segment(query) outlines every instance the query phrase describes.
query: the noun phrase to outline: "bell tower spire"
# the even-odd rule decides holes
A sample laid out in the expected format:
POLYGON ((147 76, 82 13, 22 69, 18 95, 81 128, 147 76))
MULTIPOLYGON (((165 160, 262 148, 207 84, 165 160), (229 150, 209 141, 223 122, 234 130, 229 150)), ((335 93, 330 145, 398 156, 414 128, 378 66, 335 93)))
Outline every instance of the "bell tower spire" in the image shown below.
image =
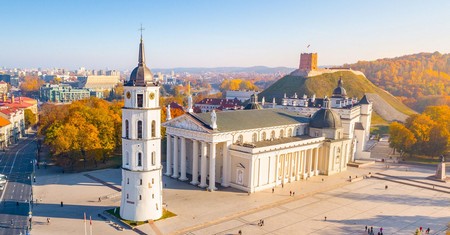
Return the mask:
POLYGON ((139 29, 141 31, 140 38, 139 54, 139 58, 138 61, 139 65, 144 65, 145 63, 145 53, 143 39, 142 35, 142 31, 146 29, 142 27, 142 23, 141 26, 139 29))

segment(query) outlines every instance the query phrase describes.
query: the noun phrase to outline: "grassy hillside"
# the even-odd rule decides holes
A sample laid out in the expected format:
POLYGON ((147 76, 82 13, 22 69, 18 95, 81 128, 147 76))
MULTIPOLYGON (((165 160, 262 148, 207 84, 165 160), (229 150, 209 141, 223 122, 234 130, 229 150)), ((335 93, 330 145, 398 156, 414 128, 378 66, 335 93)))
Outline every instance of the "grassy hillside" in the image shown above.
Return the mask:
POLYGON ((409 115, 416 113, 387 92, 377 87, 366 78, 360 75, 356 75, 352 72, 342 71, 344 72, 339 72, 321 75, 308 78, 288 75, 280 79, 271 86, 258 95, 260 101, 264 96, 266 101, 271 102, 274 96, 278 104, 280 104, 281 100, 285 93, 286 93, 288 97, 294 95, 295 92, 300 98, 304 93, 309 97, 314 94, 318 97, 331 96, 333 91, 337 87, 337 83, 340 77, 342 77, 343 85, 347 92, 347 95, 351 97, 356 97, 360 100, 365 93, 374 93, 379 96, 395 109, 404 114, 409 115))

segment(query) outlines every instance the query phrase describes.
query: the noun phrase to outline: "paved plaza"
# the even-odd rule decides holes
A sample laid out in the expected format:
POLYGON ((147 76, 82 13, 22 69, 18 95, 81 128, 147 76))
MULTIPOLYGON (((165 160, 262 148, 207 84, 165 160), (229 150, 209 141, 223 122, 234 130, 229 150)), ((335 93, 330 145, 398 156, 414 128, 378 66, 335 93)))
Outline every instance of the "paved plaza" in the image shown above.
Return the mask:
MULTIPOLYGON (((120 231, 107 221, 97 216, 105 210, 119 206, 120 202, 120 194, 117 190, 120 186, 121 175, 120 168, 73 174, 63 174, 57 168, 39 169, 37 182, 34 186, 34 196, 39 200, 33 211, 33 227, 32 234, 84 234, 83 213, 93 217, 92 234, 237 234, 240 229, 243 234, 368 234, 364 230, 364 226, 373 226, 375 234, 383 227, 383 234, 412 234, 417 227, 431 228, 431 234, 443 234, 450 220, 450 185, 427 179, 435 170, 427 167, 392 164, 387 168, 385 163, 377 163, 363 168, 351 168, 347 171, 331 176, 317 176, 305 181, 291 183, 275 188, 275 192, 268 190, 249 195, 237 190, 220 188, 215 192, 208 192, 203 189, 164 176, 164 202, 169 210, 177 214, 175 217, 140 226, 135 231, 127 229, 120 231), (257 226, 260 219, 264 219, 264 226, 257 226), (371 172, 374 177, 362 179, 371 172), (290 196, 290 191, 295 192, 295 196, 290 196), (50 225, 45 221, 50 218, 50 225), (61 208, 61 200, 65 204, 61 208), (349 181, 350 175, 353 180, 349 181)), ((89 235, 89 220, 86 228, 89 235)))

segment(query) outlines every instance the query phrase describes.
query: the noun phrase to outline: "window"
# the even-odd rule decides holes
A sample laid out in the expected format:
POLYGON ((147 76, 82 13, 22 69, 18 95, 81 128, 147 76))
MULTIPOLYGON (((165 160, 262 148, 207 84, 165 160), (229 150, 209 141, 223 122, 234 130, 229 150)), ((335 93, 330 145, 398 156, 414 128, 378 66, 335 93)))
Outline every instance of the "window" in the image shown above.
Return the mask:
POLYGON ((156 210, 159 210, 158 205, 157 203, 156 206, 156 210))
POLYGON ((280 130, 280 138, 284 138, 284 130, 280 130))
POLYGON ((292 129, 289 129, 288 132, 288 137, 292 137, 293 136, 292 131, 292 129))
POLYGON ((156 137, 156 123, 154 119, 151 124, 151 133, 152 137, 156 137))
POLYGON ((137 94, 137 107, 143 107, 143 94, 137 94))
POLYGON ((271 140, 275 139, 275 131, 272 131, 271 134, 271 140))
POLYGON ((142 179, 140 179, 140 185, 142 185, 142 179))
POLYGON ((142 153, 138 153, 138 157, 137 166, 142 166, 142 153))
POLYGON ((266 140, 266 134, 264 131, 262 134, 261 140, 264 140, 262 141, 266 140))
POLYGON ((155 154, 156 156, 155 152, 152 152, 151 159, 152 166, 154 166, 156 163, 156 158, 155 154))
POLYGON ((128 140, 129 137, 129 121, 127 120, 125 120, 125 128, 126 132, 125 135, 128 140))
POLYGON ((129 178, 127 178, 127 184, 129 184, 129 178))
POLYGON ((152 194, 152 199, 154 199, 154 194, 152 194))
POLYGON ((252 137, 252 142, 255 143, 257 142, 257 133, 254 133, 252 137))
POLYGON ((137 137, 138 139, 142 139, 142 131, 143 133, 142 127, 143 129, 142 125, 142 121, 139 120, 137 124, 137 129, 138 127, 137 134, 138 136, 137 137))
POLYGON ((130 153, 126 152, 126 163, 125 163, 128 167, 129 163, 129 154, 130 153))
POLYGON ((154 184, 154 178, 152 178, 152 184, 154 184))

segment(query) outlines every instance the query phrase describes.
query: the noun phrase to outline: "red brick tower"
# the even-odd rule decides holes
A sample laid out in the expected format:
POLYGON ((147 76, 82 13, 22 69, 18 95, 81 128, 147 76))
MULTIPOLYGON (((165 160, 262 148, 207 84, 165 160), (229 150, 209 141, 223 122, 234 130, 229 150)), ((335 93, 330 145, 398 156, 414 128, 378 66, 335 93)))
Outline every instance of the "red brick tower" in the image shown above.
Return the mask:
POLYGON ((318 57, 317 53, 301 53, 300 57, 300 61, 299 70, 304 71, 316 70, 317 68, 317 57, 318 57))

